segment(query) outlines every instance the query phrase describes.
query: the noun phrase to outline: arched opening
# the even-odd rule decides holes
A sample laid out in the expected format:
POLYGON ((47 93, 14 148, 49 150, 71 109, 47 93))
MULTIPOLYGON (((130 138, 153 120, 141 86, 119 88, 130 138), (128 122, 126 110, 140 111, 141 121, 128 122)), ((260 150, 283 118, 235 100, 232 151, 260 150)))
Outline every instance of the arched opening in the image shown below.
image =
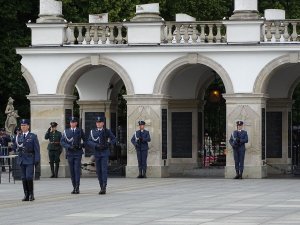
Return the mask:
POLYGON ((295 62, 291 63, 289 57, 284 57, 273 62, 273 66, 272 70, 268 65, 264 71, 268 71, 268 73, 261 74, 256 83, 256 91, 260 91, 268 96, 266 108, 266 149, 265 156, 268 169, 268 176, 300 174, 298 155, 298 149, 299 133, 298 129, 299 123, 299 114, 300 94, 299 90, 300 72, 300 63, 295 62))
MULTIPOLYGON (((122 95, 126 95, 127 91, 126 85, 128 85, 115 70, 105 65, 85 65, 81 64, 82 66, 78 70, 74 70, 72 75, 68 70, 61 79, 64 84, 59 86, 58 90, 62 92, 66 95, 72 95, 76 96, 76 100, 74 102, 73 109, 66 111, 66 127, 69 123, 68 119, 71 114, 80 118, 79 126, 82 127, 87 137, 88 137, 91 129, 95 128, 95 118, 98 116, 106 116, 106 127, 110 129, 114 133, 118 140, 116 145, 111 148, 109 167, 109 175, 125 175, 125 168, 127 157, 127 139, 127 129, 126 127, 127 123, 126 102, 122 95)), ((86 147, 85 150, 85 156, 83 159, 83 163, 88 165, 83 172, 87 174, 93 173, 96 169, 91 164, 93 150, 86 147)))
MULTIPOLYGON (((168 171, 170 176, 219 177, 224 177, 225 155, 225 144, 220 142, 224 142, 224 134, 226 134, 226 111, 225 100, 222 96, 225 92, 225 86, 218 72, 212 68, 204 64, 200 60, 196 63, 187 63, 176 66, 163 78, 161 77, 157 78, 163 82, 158 85, 156 91, 169 97, 167 113, 168 128, 167 137, 168 143, 167 152, 162 154, 168 162, 168 171), (205 150, 205 137, 204 139, 205 130, 209 130, 209 134, 213 136, 213 141, 205 150), (218 170, 203 170, 211 167, 218 168, 218 170), (219 121, 216 123, 212 120, 219 121), (217 161, 222 158, 221 162, 217 161)), ((231 84, 231 80, 226 80, 226 84, 231 84)), ((219 68, 219 71, 224 71, 219 68)))

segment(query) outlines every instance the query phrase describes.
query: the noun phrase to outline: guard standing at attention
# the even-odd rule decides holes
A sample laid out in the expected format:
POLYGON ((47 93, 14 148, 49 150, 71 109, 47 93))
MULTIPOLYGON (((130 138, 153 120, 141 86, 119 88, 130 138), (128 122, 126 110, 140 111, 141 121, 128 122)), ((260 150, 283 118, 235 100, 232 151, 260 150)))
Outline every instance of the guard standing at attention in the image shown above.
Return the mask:
POLYGON ((62 148, 60 142, 62 135, 57 129, 57 125, 59 125, 55 122, 51 122, 49 127, 45 135, 45 139, 50 141, 47 148, 48 150, 50 168, 51 170, 51 174, 50 178, 57 178, 58 176, 59 166, 60 160, 60 156, 62 152, 62 148), (54 169, 54 165, 55 163, 55 167, 54 169))
POLYGON ((24 193, 25 195, 22 201, 33 201, 34 199, 33 185, 34 171, 34 166, 37 167, 40 161, 40 147, 38 139, 36 134, 29 132, 30 122, 28 119, 23 119, 20 121, 21 127, 21 133, 17 134, 14 140, 13 146, 13 150, 18 154, 18 161, 17 161, 20 166, 21 170, 21 178, 22 180, 24 193))
POLYGON ((87 144, 90 148, 94 150, 95 161, 96 165, 96 171, 98 178, 101 190, 100 190, 99 194, 106 194, 107 179, 108 173, 108 163, 110 152, 109 145, 114 144, 115 144, 116 140, 116 139, 113 133, 109 129, 105 128, 105 118, 103 117, 97 117, 96 120, 96 128, 90 131, 90 133, 87 144))
POLYGON ((145 130, 145 122, 143 121, 138 121, 138 124, 140 129, 135 132, 132 137, 131 141, 132 143, 135 147, 137 154, 138 166, 139 170, 139 174, 137 178, 146 178, 147 164, 147 159, 149 147, 148 144, 151 140, 150 136, 149 131, 145 130))
POLYGON ((75 117, 71 117, 70 120, 70 128, 65 130, 63 133, 61 140, 61 144, 66 150, 66 155, 68 162, 70 170, 71 179, 73 187, 73 192, 72 190, 71 194, 79 194, 80 192, 79 188, 80 184, 81 166, 81 161, 83 152, 83 148, 85 143, 85 135, 82 129, 77 127, 78 123, 78 119, 75 117))
POLYGON ((229 142, 233 149, 234 159, 235 163, 236 177, 235 175, 234 179, 242 179, 243 172, 244 168, 244 161, 246 148, 245 147, 245 143, 248 143, 248 138, 247 131, 243 130, 243 121, 238 121, 236 122, 237 128, 231 135, 229 142))

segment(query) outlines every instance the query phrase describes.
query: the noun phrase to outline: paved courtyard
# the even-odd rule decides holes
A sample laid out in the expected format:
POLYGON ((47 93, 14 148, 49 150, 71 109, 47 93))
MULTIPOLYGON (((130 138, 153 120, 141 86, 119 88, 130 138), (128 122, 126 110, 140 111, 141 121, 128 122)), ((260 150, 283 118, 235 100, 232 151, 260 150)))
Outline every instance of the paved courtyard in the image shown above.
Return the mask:
POLYGON ((19 199, 23 197, 21 181, 9 183, 5 173, 0 188, 0 225, 19 224, 28 225, 97 224, 113 225, 130 224, 166 224, 175 225, 179 224, 186 225, 192 224, 219 225, 235 224, 244 225, 269 224, 300 224, 300 179, 248 179, 240 180, 218 179, 191 179, 183 178, 147 179, 109 178, 108 194, 104 196, 98 195, 99 188, 96 178, 82 178, 81 183, 81 195, 70 195, 71 187, 70 180, 65 178, 51 179, 42 179, 35 182, 35 192, 36 202, 23 202, 19 199))

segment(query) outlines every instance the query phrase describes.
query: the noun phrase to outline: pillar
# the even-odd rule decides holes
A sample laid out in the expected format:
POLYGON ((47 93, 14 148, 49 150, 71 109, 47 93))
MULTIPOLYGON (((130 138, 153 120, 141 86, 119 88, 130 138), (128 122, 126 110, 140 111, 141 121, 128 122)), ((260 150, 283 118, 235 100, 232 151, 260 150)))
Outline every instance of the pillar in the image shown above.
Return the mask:
POLYGON ((265 164, 266 160, 266 143, 265 145, 266 135, 265 131, 266 129, 266 112, 266 102, 267 96, 260 94, 227 94, 222 96, 226 99, 227 128, 226 129, 227 145, 225 176, 227 178, 233 178, 235 175, 235 170, 233 154, 233 150, 228 141, 232 133, 236 128, 236 120, 244 120, 244 129, 248 132, 249 141, 246 145, 245 165, 243 177, 248 178, 261 178, 266 177, 267 173, 267 168, 265 164))
MULTIPOLYGON (((58 123, 57 129, 62 132, 65 128, 66 122, 69 116, 72 116, 73 106, 73 102, 76 98, 74 96, 60 95, 29 95, 28 98, 30 100, 31 114, 31 131, 36 134, 37 134, 40 145, 41 159, 41 177, 50 177, 51 173, 50 171, 48 153, 47 146, 49 141, 44 139, 45 134, 47 130, 50 126, 50 122, 54 121, 58 123)), ((69 169, 66 162, 65 157, 65 152, 63 151, 60 158, 60 167, 58 177, 66 177, 69 173, 69 169)))
POLYGON ((151 142, 149 143, 148 162, 147 177, 164 177, 168 176, 168 168, 166 159, 163 159, 162 154, 162 136, 165 136, 162 133, 162 110, 167 109, 167 105, 168 99, 164 96, 142 95, 128 95, 124 96, 127 101, 127 156, 126 177, 136 177, 138 174, 138 164, 137 160, 136 151, 134 147, 131 143, 131 139, 134 133, 138 128, 137 124, 139 120, 143 120, 147 123, 145 129, 149 130, 151 138, 151 142))

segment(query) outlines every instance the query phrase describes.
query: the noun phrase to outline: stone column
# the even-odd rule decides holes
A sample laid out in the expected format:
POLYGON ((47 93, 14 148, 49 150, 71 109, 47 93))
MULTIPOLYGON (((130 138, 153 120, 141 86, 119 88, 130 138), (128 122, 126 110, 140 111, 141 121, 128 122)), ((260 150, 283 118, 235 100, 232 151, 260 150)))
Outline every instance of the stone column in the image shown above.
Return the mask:
POLYGON ((233 14, 230 18, 230 20, 257 20, 259 17, 258 7, 257 0, 235 0, 234 10, 233 14))
POLYGON ((199 141, 198 132, 198 122, 199 100, 189 99, 184 99, 182 100, 170 100, 168 105, 169 109, 169 138, 168 140, 170 148, 168 153, 169 157, 169 174, 173 174, 175 175, 180 174, 182 175, 186 169, 192 169, 198 167, 198 139, 199 141), (188 112, 192 113, 192 158, 172 158, 172 131, 172 113, 177 113, 180 112, 188 112))
MULTIPOLYGON (((31 108, 31 131, 37 135, 39 140, 40 145, 41 157, 41 177, 50 177, 51 174, 49 164, 49 160, 47 146, 49 141, 44 139, 45 134, 47 130, 50 126, 50 122, 54 121, 58 123, 57 129, 62 132, 65 128, 66 121, 66 117, 65 113, 67 109, 73 111, 73 102, 76 98, 74 96, 58 95, 29 95, 28 98, 30 100, 31 108)), ((59 172, 59 177, 65 177, 69 175, 69 171, 65 157, 65 151, 61 155, 61 160, 59 172)))
MULTIPOLYGON (((282 147, 281 145, 282 153, 282 157, 280 158, 267 158, 267 163, 272 166, 268 166, 268 174, 281 174, 286 173, 291 171, 292 159, 291 150, 291 123, 289 123, 289 120, 291 120, 291 116, 293 100, 291 99, 268 99, 267 104, 267 113, 270 112, 278 112, 282 113, 282 147)), ((266 127, 268 133, 268 127, 266 127)))
POLYGON ((149 130, 151 137, 151 142, 149 143, 148 162, 147 177, 164 177, 168 176, 167 170, 168 171, 166 163, 162 158, 162 109, 167 109, 168 99, 164 96, 142 95, 133 95, 131 96, 124 96, 127 101, 127 156, 126 177, 136 177, 138 174, 138 164, 137 160, 136 151, 134 147, 131 143, 131 139, 134 133, 138 129, 137 122, 140 120, 144 120, 146 123, 146 129, 149 130))
POLYGON ((262 94, 227 94, 222 96, 226 99, 227 119, 227 127, 226 131, 227 143, 227 152, 226 159, 225 178, 233 178, 235 175, 235 170, 233 154, 232 148, 228 141, 232 133, 236 128, 236 120, 244 120, 244 129, 248 132, 249 142, 246 146, 245 166, 244 171, 243 177, 248 178, 261 178, 266 177, 267 173, 265 162, 265 117, 266 101, 267 97, 262 94))

